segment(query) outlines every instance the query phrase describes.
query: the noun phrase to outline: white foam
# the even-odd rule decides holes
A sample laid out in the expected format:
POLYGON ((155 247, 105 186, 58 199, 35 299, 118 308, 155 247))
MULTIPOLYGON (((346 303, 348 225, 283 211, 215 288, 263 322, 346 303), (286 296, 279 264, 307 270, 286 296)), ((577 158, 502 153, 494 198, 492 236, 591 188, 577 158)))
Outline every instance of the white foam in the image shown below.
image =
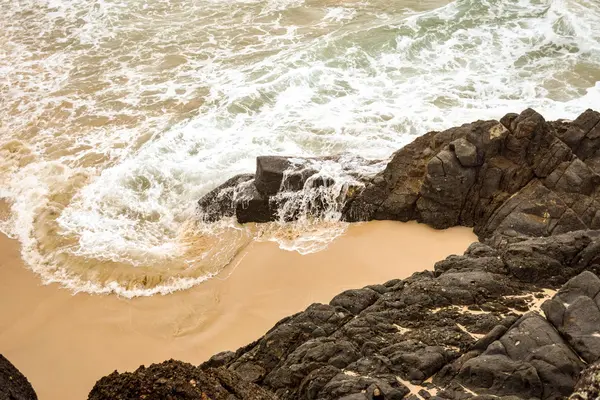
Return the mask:
MULTIPOLYGON (((532 107, 550 118, 573 118, 587 108, 600 104, 600 32, 600 4, 592 0, 457 0, 431 11, 406 11, 383 1, 338 4, 297 0, 166 1, 60 0, 14 2, 2 0, 0 71, 5 80, 0 89, 0 149, 16 140, 28 149, 28 156, 4 152, 0 165, 0 196, 13 200, 13 217, 0 228, 23 242, 25 260, 48 281, 54 280, 79 290, 135 295, 125 289, 82 282, 67 273, 59 275, 54 255, 40 252, 35 233, 34 222, 68 181, 84 175, 87 180, 57 218, 62 234, 78 238, 70 254, 128 263, 133 267, 183 256, 186 250, 180 239, 186 222, 194 218, 195 204, 200 197, 232 175, 253 170, 255 156, 267 154, 313 156, 343 153, 381 160, 419 134, 532 107)), ((328 206, 318 222, 304 217, 292 225, 279 224, 263 231, 262 240, 277 240, 283 248, 304 252, 318 251, 344 230, 336 197, 354 180, 343 167, 352 161, 319 165, 324 174, 336 177, 336 186, 318 195, 328 197, 328 206)), ((295 199, 297 208, 305 206, 316 193, 305 193, 295 199)), ((194 278, 171 286, 188 287, 194 278)))

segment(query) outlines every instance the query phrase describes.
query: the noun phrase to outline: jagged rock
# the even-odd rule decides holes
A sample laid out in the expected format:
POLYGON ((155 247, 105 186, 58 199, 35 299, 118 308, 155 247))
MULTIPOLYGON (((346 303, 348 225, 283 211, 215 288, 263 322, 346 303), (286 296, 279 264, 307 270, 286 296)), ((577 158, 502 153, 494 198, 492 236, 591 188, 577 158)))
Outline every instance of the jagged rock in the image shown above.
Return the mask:
MULTIPOLYGON (((564 124, 548 123, 533 110, 527 110, 519 115, 509 114, 499 122, 493 121, 480 121, 444 131, 428 133, 394 154, 386 169, 369 184, 362 193, 349 201, 345 208, 345 216, 348 221, 378 219, 419 220, 439 229, 456 225, 473 226, 481 240, 499 234, 512 236, 521 235, 536 237, 585 229, 597 229, 600 225, 596 195, 599 179, 595 166, 576 156, 571 147, 559 138, 569 137, 565 130, 584 130, 587 135, 600 129, 594 122, 596 113, 589 110, 566 129, 564 124)), ((594 155, 600 146, 600 139, 592 145, 594 155)))
POLYGON ((381 295, 377 292, 369 288, 365 288, 359 289, 348 290, 339 294, 331 300, 330 305, 335 306, 342 307, 356 315, 366 308, 374 303, 381 295))
POLYGON ((464 138, 460 138, 450 143, 449 149, 454 152, 459 161, 462 166, 467 167, 475 167, 481 164, 482 160, 478 153, 477 147, 464 138))
POLYGON ((272 393, 242 379, 236 373, 223 368, 202 370, 190 364, 178 361, 171 360, 158 364, 153 364, 146 368, 142 366, 132 373, 121 373, 115 372, 99 380, 89 394, 88 400, 137 400, 141 399, 152 400, 203 400, 207 399, 222 400, 240 399, 255 400, 273 400, 277 399, 272 393))
MULTIPOLYGON (((352 221, 378 219, 417 220, 440 229, 457 225, 472 226, 482 241, 499 235, 510 239, 519 236, 540 237, 581 230, 600 228, 600 205, 596 199, 600 182, 598 167, 600 163, 600 114, 589 109, 573 122, 558 121, 549 123, 534 110, 528 109, 519 114, 508 114, 499 121, 480 121, 439 132, 429 132, 395 153, 383 171, 373 178, 365 180, 365 190, 352 190, 350 195, 342 196, 344 220, 352 221)), ((307 159, 268 156, 258 158, 254 182, 247 185, 238 183, 244 201, 232 203, 227 194, 217 196, 212 191, 199 205, 211 219, 235 214, 240 222, 273 220, 283 205, 269 200, 284 188, 289 191, 298 191, 316 171, 307 164, 307 159)), ((234 182, 229 182, 224 189, 229 189, 234 182)), ((238 181, 247 182, 248 176, 238 181)))
POLYGON ((0 353, 0 400, 37 400, 37 396, 33 388, 25 376, 12 364, 2 355, 0 353))

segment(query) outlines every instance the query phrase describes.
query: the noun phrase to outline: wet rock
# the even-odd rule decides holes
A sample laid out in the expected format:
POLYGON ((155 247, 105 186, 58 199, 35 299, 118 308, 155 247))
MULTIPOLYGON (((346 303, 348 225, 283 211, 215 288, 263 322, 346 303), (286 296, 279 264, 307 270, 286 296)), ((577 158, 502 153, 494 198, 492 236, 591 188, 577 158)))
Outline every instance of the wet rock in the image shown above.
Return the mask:
MULTIPOLYGON (((519 114, 509 114, 499 121, 480 121, 439 132, 429 132, 393 154, 385 169, 375 177, 364 180, 365 188, 354 188, 338 200, 343 203, 343 218, 348 221, 379 219, 418 220, 439 229, 459 225, 472 226, 481 240, 494 238, 511 242, 517 236, 539 237, 590 229, 600 229, 600 205, 596 199, 600 178, 597 171, 600 164, 600 114, 589 109, 573 122, 559 121, 549 123, 534 110, 528 109, 519 114)), ((235 214, 240 222, 273 220, 282 205, 272 201, 283 190, 290 192, 300 190, 315 172, 306 160, 288 157, 266 156, 258 158, 254 182, 238 191, 245 202, 232 202, 227 194, 217 196, 212 192, 199 203, 209 220, 235 214)), ((294 219, 296 215, 288 215, 286 219, 294 219)))
POLYGON ((190 364, 171 360, 158 364, 153 364, 147 368, 142 366, 132 373, 127 372, 123 373, 114 372, 98 381, 90 393, 88 399, 93 400, 135 400, 143 399, 154 400, 176 399, 181 400, 203 400, 207 399, 224 400, 238 399, 259 400, 275 400, 276 398, 272 393, 242 379, 237 374, 224 368, 203 370, 190 364))
POLYGON ((234 200, 235 214, 236 218, 239 223, 254 222, 268 222, 275 219, 277 211, 277 206, 266 196, 260 193, 252 181, 250 181, 237 187, 237 191, 234 200))
POLYGON ((267 196, 271 196, 283 190, 297 191, 302 189, 306 181, 310 176, 314 175, 317 171, 304 165, 307 161, 298 158, 275 156, 259 156, 257 159, 257 165, 255 177, 255 186, 260 193, 267 196))
POLYGON ((37 400, 37 395, 26 377, 12 364, 2 355, 0 353, 0 400, 37 400))
POLYGON ((201 218, 207 222, 213 222, 224 217, 231 217, 235 215, 235 207, 234 202, 235 196, 238 186, 253 180, 255 175, 251 174, 242 174, 233 177, 221 185, 211 191, 199 200, 198 204, 201 211, 201 218))

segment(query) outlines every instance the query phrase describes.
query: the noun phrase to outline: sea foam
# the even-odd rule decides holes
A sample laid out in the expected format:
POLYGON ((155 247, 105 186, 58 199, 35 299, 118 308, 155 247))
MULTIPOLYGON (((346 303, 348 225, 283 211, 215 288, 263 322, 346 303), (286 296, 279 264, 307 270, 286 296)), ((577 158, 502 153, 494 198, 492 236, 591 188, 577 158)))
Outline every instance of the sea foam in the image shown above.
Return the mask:
MULTIPOLYGON (((473 0, 439 1, 432 9, 418 9, 416 2, 300 1, 169 1, 55 0, 43 2, 2 0, 0 72, 4 80, 0 88, 0 196, 11 202, 12 215, 0 228, 21 241, 25 262, 47 282, 58 282, 76 291, 119 294, 125 296, 149 295, 187 288, 217 274, 251 239, 277 241, 283 248, 305 253, 322 249, 346 227, 339 220, 339 186, 353 182, 348 167, 358 168, 356 156, 377 161, 364 174, 379 172, 391 153, 421 134, 532 107, 549 117, 571 118, 600 103, 600 4, 590 0, 473 0), (231 176, 255 170, 255 156, 268 154, 302 156, 345 155, 340 161, 318 167, 339 184, 330 188, 331 205, 317 218, 305 212, 295 224, 280 221, 261 227, 243 227, 230 220, 199 226, 197 220, 196 200, 231 176)), ((296 206, 310 202, 315 194, 307 190, 297 194, 296 206)))

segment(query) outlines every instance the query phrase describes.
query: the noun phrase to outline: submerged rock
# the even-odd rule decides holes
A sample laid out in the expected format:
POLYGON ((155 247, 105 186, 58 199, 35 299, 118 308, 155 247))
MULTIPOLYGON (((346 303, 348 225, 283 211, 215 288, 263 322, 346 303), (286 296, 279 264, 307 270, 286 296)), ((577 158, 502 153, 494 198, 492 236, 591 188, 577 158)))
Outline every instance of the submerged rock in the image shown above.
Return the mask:
POLYGON ((25 376, 3 356, 0 353, 0 400, 37 400, 37 396, 33 388, 25 376))

